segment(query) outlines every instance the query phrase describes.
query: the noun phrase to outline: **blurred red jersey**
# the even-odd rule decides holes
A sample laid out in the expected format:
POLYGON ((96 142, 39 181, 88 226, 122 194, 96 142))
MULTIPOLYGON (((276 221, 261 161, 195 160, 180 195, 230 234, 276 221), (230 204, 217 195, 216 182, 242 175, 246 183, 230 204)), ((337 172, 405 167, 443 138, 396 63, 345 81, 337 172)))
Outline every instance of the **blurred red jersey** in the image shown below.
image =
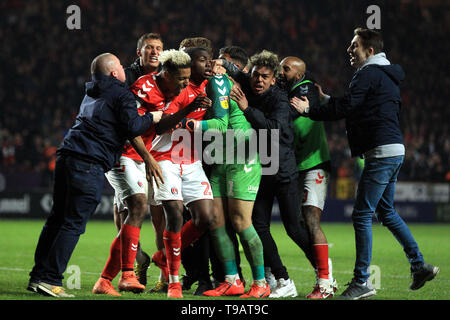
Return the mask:
MULTIPOLYGON (((183 137, 178 141, 172 141, 172 134, 178 130, 172 130, 160 136, 156 136, 153 143, 153 148, 151 153, 156 161, 169 160, 175 163, 179 163, 188 164, 193 162, 199 160, 198 152, 202 150, 196 150, 194 142, 194 137, 192 133, 190 135, 190 141, 183 141, 183 137), (182 143, 184 145, 178 145, 182 143)), ((189 85, 183 90, 181 94, 174 99, 163 112, 170 115, 175 113, 192 103, 197 96, 202 93, 206 94, 206 87, 209 80, 205 80, 199 86, 189 81, 189 85)), ((202 120, 206 112, 206 108, 198 108, 189 114, 186 118, 198 120, 202 120)))
MULTIPOLYGON (((152 73, 143 76, 137 79, 135 83, 133 83, 130 89, 137 98, 137 106, 139 114, 144 114, 147 112, 151 112, 166 109, 170 103, 170 101, 166 101, 166 99, 156 83, 156 73, 152 73)), ((141 136, 146 147, 150 151, 152 147, 152 142, 156 135, 154 124, 141 136)), ((135 160, 142 161, 142 159, 132 146, 131 144, 126 144, 122 155, 131 158, 135 160)))

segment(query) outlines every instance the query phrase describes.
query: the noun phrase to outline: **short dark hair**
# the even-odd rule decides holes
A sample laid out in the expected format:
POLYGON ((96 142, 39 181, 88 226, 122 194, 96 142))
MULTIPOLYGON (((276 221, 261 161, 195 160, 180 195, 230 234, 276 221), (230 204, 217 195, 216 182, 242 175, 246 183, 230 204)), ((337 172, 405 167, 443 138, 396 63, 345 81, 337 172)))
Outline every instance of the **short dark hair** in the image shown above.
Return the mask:
POLYGON ((354 36, 358 36, 361 38, 361 42, 362 46, 366 49, 373 48, 375 54, 382 52, 383 50, 384 45, 381 33, 371 29, 359 28, 361 27, 354 29, 354 36))
POLYGON ((227 54, 229 55, 231 59, 235 60, 241 64, 242 68, 243 68, 247 65, 248 61, 249 58, 247 53, 243 48, 236 46, 228 46, 221 48, 219 51, 219 56, 223 54, 227 54))
POLYGON ((137 49, 140 50, 141 50, 144 44, 144 41, 148 39, 151 39, 160 40, 162 44, 163 42, 161 35, 158 33, 146 33, 139 38, 137 42, 137 49))
POLYGON ((212 58, 213 54, 213 49, 211 40, 208 39, 203 37, 194 37, 190 38, 186 38, 181 41, 179 47, 180 50, 184 50, 190 48, 197 47, 205 49, 209 53, 212 58))
MULTIPOLYGON (((190 48, 185 48, 183 51, 187 53, 191 58, 191 59, 200 51, 204 51, 208 53, 209 56, 210 54, 210 53, 208 49, 201 47, 188 47, 190 48)), ((211 56, 210 57, 211 59, 211 56)))
POLYGON ((264 50, 252 56, 250 59, 251 66, 250 71, 250 73, 254 66, 259 66, 257 67, 263 66, 267 67, 273 71, 275 77, 277 77, 280 71, 280 67, 279 62, 278 55, 272 52, 267 50, 264 50))

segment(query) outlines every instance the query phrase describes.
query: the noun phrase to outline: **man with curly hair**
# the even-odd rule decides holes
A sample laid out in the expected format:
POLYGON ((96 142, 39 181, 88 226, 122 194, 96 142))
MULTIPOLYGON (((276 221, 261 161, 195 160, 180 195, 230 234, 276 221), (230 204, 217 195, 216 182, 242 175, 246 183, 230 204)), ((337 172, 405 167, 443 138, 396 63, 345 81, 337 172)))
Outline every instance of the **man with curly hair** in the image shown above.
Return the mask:
POLYGON ((276 156, 278 161, 267 162, 261 157, 261 163, 263 168, 261 181, 252 214, 253 224, 262 242, 264 251, 264 265, 269 267, 277 280, 277 286, 282 285, 286 288, 284 296, 294 297, 298 295, 294 282, 289 277, 286 269, 280 260, 275 242, 270 232, 270 224, 273 204, 276 196, 279 205, 281 218, 288 235, 304 252, 309 261, 314 265, 311 243, 307 230, 299 219, 299 198, 298 187, 299 181, 294 148, 294 134, 287 92, 275 85, 280 69, 278 56, 272 52, 265 50, 250 57, 250 74, 240 72, 233 64, 221 59, 215 61, 215 65, 223 66, 231 76, 239 82, 242 87, 234 86, 229 96, 236 102, 254 129, 258 131, 258 138, 263 140, 262 129, 268 130, 266 145, 272 157, 276 156), (278 141, 271 141, 273 136, 278 136, 278 141))

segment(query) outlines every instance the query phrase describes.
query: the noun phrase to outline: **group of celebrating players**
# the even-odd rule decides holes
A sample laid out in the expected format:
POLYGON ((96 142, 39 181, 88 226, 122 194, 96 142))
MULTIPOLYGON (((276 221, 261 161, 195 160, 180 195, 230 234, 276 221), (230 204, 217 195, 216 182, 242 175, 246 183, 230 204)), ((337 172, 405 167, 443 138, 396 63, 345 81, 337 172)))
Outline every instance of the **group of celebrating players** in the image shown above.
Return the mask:
POLYGON ((274 297, 294 297, 298 295, 295 285, 282 262, 269 229, 274 198, 278 201, 281 217, 287 234, 305 254, 317 274, 314 289, 306 298, 323 299, 334 296, 338 284, 332 275, 327 240, 320 226, 320 217, 324 206, 330 169, 330 160, 323 123, 302 116, 289 103, 293 97, 307 96, 310 105, 319 104, 326 97, 306 71, 305 63, 299 57, 286 57, 280 62, 276 53, 264 50, 248 58, 244 49, 236 46, 225 47, 220 50, 218 59, 213 60, 213 49, 209 40, 201 37, 183 39, 178 49, 163 50, 163 40, 158 33, 143 34, 137 44, 137 59, 126 71, 126 82, 136 99, 139 114, 152 112, 154 124, 148 131, 127 144, 118 164, 105 175, 115 191, 114 218, 118 233, 112 243, 106 264, 93 289, 94 294, 120 295, 111 282, 121 272, 118 291, 144 292, 147 281, 147 270, 151 260, 160 270, 159 281, 149 292, 167 292, 168 298, 183 298, 182 291, 198 280, 198 287, 194 294, 207 296, 274 297), (278 168, 275 174, 263 174, 267 164, 262 162, 258 154, 246 151, 242 154, 240 146, 252 144, 250 132, 257 132, 258 138, 270 140, 257 130, 277 131, 279 139, 271 152, 277 152, 278 168), (195 135, 213 132, 222 134, 224 141, 228 130, 235 132, 232 144, 224 143, 223 160, 212 164, 202 164, 201 151, 194 147, 195 135), (140 230, 150 207, 157 251, 150 257, 143 251, 139 242, 140 230), (250 266, 253 281, 248 291, 240 267, 238 237, 250 266), (182 261, 186 271, 185 279, 180 282, 179 271, 182 261), (225 160, 226 148, 234 151, 233 161, 225 160), (215 281, 211 282, 209 272, 210 263, 215 281), (182 139, 174 139, 177 133, 182 139))

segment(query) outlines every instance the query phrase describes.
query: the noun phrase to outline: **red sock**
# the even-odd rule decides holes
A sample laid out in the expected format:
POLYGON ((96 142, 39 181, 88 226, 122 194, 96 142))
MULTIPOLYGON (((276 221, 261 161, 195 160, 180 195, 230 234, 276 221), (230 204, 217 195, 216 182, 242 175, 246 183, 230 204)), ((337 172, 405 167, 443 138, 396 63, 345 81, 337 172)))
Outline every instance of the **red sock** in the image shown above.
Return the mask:
POLYGON ((125 224, 122 224, 120 235, 122 251, 121 258, 121 269, 127 271, 133 270, 134 263, 136 256, 139 240, 140 228, 125 224))
POLYGON ((170 275, 178 276, 181 263, 181 234, 168 231, 164 229, 163 238, 165 248, 168 267, 170 275))
POLYGON ((204 232, 205 231, 201 231, 194 225, 192 220, 190 220, 184 224, 180 232, 181 234, 181 247, 182 249, 186 248, 191 244, 197 240, 204 232))
POLYGON ((328 256, 328 244, 314 244, 313 247, 313 251, 317 269, 318 271, 318 277, 324 279, 329 279, 329 275, 328 256))
POLYGON ((110 248, 110 254, 101 275, 101 277, 106 278, 110 280, 112 280, 116 277, 119 272, 121 268, 121 242, 118 236, 113 241, 110 248))

